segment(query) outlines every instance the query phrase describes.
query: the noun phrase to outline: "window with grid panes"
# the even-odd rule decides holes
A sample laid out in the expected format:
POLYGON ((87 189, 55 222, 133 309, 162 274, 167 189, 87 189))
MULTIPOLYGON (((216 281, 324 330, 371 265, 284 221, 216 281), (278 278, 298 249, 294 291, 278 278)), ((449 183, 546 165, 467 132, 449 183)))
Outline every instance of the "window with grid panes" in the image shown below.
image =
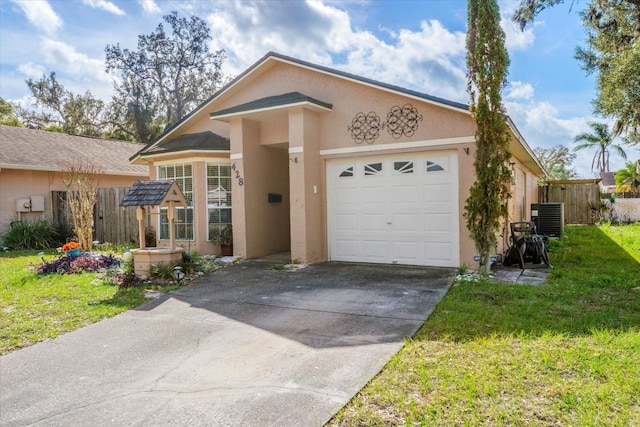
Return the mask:
MULTIPOLYGON (((168 165, 158 166, 158 180, 176 181, 190 206, 188 207, 177 207, 176 211, 174 228, 175 238, 178 240, 193 240, 193 208, 192 204, 193 198, 193 187, 192 164, 177 164, 173 165, 168 165)), ((160 209, 159 225, 160 235, 160 239, 169 239, 169 225, 167 213, 167 207, 160 209)))
POLYGON ((232 223, 231 214, 231 203, 232 199, 231 186, 231 166, 227 163, 207 163, 207 202, 208 224, 208 240, 213 240, 217 231, 222 229, 232 223))

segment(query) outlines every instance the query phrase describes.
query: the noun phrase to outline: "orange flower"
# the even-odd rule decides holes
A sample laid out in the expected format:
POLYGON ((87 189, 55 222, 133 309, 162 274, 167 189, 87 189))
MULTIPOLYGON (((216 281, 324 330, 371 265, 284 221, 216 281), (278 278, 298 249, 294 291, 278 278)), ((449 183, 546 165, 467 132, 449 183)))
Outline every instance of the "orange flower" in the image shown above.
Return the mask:
POLYGON ((65 253, 66 252, 80 247, 80 244, 77 242, 71 241, 73 242, 69 242, 64 245, 63 245, 62 249, 65 253))

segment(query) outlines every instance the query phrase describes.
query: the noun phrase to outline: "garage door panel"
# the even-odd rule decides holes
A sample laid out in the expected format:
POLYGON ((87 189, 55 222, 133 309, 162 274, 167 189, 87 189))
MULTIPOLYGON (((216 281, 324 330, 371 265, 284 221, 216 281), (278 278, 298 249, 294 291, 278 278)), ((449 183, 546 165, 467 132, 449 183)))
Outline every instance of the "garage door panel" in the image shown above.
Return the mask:
POLYGON ((370 185, 362 187, 360 194, 358 194, 357 199, 355 198, 352 200, 358 200, 362 203, 369 204, 382 204, 385 202, 384 195, 386 191, 384 186, 377 185, 375 186, 370 185))
POLYGON ((343 232, 349 232, 347 231, 355 232, 357 229, 357 214, 335 214, 335 223, 336 231, 343 232))
POLYGON ((360 246, 360 254, 366 262, 386 261, 389 243, 386 239, 381 239, 377 240, 371 239, 363 240, 360 246))
POLYGON ((357 199, 357 190, 354 188, 335 188, 334 193, 334 202, 337 206, 341 206, 352 203, 357 199))
POLYGON ((387 230, 386 218, 386 214, 379 214, 372 213, 368 214, 361 214, 360 219, 359 230, 365 232, 378 232, 387 230))
POLYGON ((422 253, 421 246, 421 242, 417 241, 394 241, 391 243, 392 257, 392 262, 398 262, 403 261, 412 260, 417 262, 421 257, 422 253))
POLYGON ((439 214, 433 213, 424 214, 424 227, 425 231, 443 231, 450 232, 452 229, 454 220, 449 213, 443 213, 439 214))
POLYGON ((424 233, 423 237, 423 241, 426 242, 436 244, 447 243, 447 244, 451 243, 453 233, 449 232, 439 232, 428 232, 424 233))
POLYGON ((423 188, 424 201, 436 201, 442 203, 450 203, 455 196, 457 199, 457 194, 451 194, 453 189, 451 183, 443 183, 439 184, 425 184, 423 188))
POLYGON ((421 229, 420 224, 420 215, 417 213, 393 213, 391 216, 391 224, 394 232, 417 232, 421 229))
POLYGON ((415 202, 422 200, 420 192, 420 189, 418 185, 392 185, 391 188, 391 202, 396 203, 404 203, 408 201, 415 202))
POLYGON ((342 258, 356 258, 358 254, 358 241, 355 239, 337 239, 335 242, 336 256, 342 258))
POLYGON ((442 262, 437 266, 445 266, 444 263, 451 260, 452 252, 452 244, 448 243, 430 243, 425 246, 425 256, 428 260, 433 261, 437 261, 442 262))
POLYGON ((457 152, 432 152, 372 156, 346 160, 328 160, 327 165, 327 209, 330 259, 334 260, 440 266, 457 266, 459 261, 458 220, 458 189, 457 152), (338 176, 349 167, 353 173, 345 177, 338 176))

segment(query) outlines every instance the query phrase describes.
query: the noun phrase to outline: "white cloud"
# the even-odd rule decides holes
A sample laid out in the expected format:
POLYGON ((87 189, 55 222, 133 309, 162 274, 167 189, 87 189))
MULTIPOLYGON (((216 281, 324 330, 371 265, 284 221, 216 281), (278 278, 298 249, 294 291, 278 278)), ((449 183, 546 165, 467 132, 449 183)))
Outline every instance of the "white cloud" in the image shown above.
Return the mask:
POLYGON ((465 34, 461 32, 450 32, 437 20, 423 21, 418 32, 404 29, 397 32, 383 31, 389 35, 390 41, 386 42, 369 31, 354 29, 348 12, 339 8, 339 3, 329 4, 318 1, 275 3, 263 0, 220 2, 220 9, 208 16, 208 22, 215 37, 212 49, 226 49, 228 57, 224 71, 231 74, 238 74, 269 51, 275 51, 312 62, 327 65, 370 78, 414 89, 434 95, 465 102, 465 34))
POLYGON ((505 33, 506 39, 506 46, 509 51, 518 50, 523 50, 533 45, 535 38, 533 27, 537 25, 537 23, 530 25, 523 31, 521 31, 519 25, 513 22, 512 19, 514 13, 520 1, 508 0, 504 0, 499 2, 501 13, 501 18, 500 25, 505 33))
POLYGON ((511 20, 510 16, 502 16, 500 24, 505 34, 506 38, 505 42, 506 46, 509 51, 518 50, 523 50, 533 45, 535 38, 532 27, 530 26, 523 31, 521 31, 518 25, 511 20))
POLYGON ((527 100, 533 98, 535 90, 531 84, 518 81, 512 81, 507 88, 506 99, 520 99, 527 100))
POLYGON ((74 76, 99 82, 111 82, 111 79, 105 71, 104 60, 90 58, 85 54, 77 51, 74 47, 62 42, 53 40, 43 37, 41 45, 42 54, 50 69, 61 71, 74 76))
POLYGON ((101 9, 113 14, 120 16, 126 15, 126 13, 121 9, 113 3, 107 0, 82 0, 82 3, 89 6, 93 8, 101 9))
MULTIPOLYGON (((509 114, 529 145, 533 148, 550 148, 557 145, 567 146, 571 151, 578 143, 574 143, 574 137, 583 132, 592 132, 587 123, 596 120, 591 116, 575 116, 561 119, 561 114, 554 106, 547 102, 535 102, 531 101, 526 103, 520 102, 504 102, 509 114)), ((591 178, 597 176, 590 168, 595 151, 582 150, 577 152, 573 165, 580 178, 591 178)), ((624 165, 624 161, 614 153, 611 153, 610 165, 612 170, 616 170, 624 165)))
POLYGON ((138 2, 142 8, 145 13, 150 15, 159 14, 161 13, 161 10, 154 0, 138 0, 138 2))
POLYGON ((50 35, 63 26, 63 21, 46 0, 13 0, 14 3, 18 5, 32 25, 44 31, 50 35))
POLYGON ((18 66, 18 70, 24 74, 28 78, 32 78, 36 79, 40 78, 44 74, 46 74, 46 68, 40 64, 36 64, 32 62, 28 62, 18 66))

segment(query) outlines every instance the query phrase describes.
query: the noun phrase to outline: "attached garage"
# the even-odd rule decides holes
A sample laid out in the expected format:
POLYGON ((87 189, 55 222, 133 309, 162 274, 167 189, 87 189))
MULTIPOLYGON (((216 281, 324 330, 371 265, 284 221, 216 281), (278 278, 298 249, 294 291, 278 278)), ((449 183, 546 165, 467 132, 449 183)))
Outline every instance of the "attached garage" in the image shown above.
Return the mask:
POLYGON ((327 203, 329 259, 339 261, 402 264, 431 266, 456 267, 460 264, 459 249, 458 164, 457 151, 440 151, 338 159, 327 160, 327 203))

